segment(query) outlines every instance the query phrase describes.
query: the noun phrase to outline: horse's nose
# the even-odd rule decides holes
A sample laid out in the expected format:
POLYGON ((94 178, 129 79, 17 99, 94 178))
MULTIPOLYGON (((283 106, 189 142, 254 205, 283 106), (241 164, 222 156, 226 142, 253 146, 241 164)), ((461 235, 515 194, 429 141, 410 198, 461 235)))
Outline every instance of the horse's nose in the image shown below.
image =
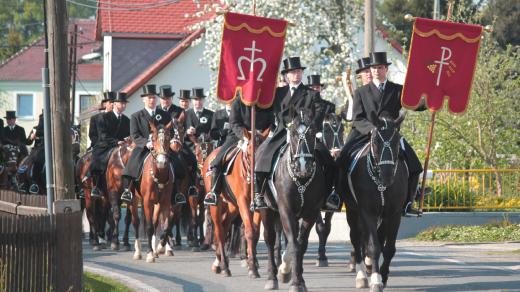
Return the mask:
POLYGON ((166 160, 166 155, 162 154, 159 154, 157 157, 157 163, 159 168, 163 168, 166 164, 167 158, 166 160))

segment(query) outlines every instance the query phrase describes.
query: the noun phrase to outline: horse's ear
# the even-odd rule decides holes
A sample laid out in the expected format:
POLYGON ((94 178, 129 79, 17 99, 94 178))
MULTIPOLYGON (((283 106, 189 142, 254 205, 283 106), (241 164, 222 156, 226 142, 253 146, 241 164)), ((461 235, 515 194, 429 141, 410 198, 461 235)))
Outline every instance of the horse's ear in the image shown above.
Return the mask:
POLYGON ((249 140, 251 140, 251 134, 244 128, 242 128, 244 136, 245 137, 249 140))
POLYGON ((396 126, 399 127, 400 125, 404 120, 407 112, 403 110, 399 112, 399 116, 398 117, 395 121, 396 126))
POLYGON ((152 132, 155 133, 157 131, 157 127, 156 127, 155 123, 154 123, 150 121, 149 120, 149 125, 152 132))
POLYGON ((268 137, 270 129, 268 126, 261 134, 261 135, 264 140, 268 137))
POLYGON ((185 111, 183 110, 179 116, 177 120, 178 120, 179 123, 183 125, 185 120, 185 111))
POLYGON ((174 121, 172 119, 165 127, 165 129, 171 129, 173 125, 174 121))

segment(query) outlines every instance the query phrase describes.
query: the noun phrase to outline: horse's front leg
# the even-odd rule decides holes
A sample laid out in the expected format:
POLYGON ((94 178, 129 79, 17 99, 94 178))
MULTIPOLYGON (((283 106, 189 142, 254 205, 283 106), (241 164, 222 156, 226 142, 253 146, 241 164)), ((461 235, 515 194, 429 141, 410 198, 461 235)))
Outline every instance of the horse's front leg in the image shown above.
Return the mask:
POLYGON ((264 227, 264 239, 267 246, 268 263, 267 268, 267 281, 264 287, 265 290, 277 290, 279 286, 278 285, 278 280, 276 276, 278 272, 275 255, 274 251, 275 245, 277 239, 275 227, 276 219, 276 214, 273 210, 269 209, 262 209, 260 210, 262 222, 264 227))
POLYGON ((352 261, 355 267, 351 270, 355 270, 356 274, 356 278, 355 283, 356 288, 364 288, 368 287, 368 283, 366 269, 365 265, 363 261, 362 247, 367 245, 365 243, 364 233, 362 233, 360 218, 358 212, 354 208, 350 208, 346 215, 348 224, 350 228, 350 239, 354 250, 351 254, 351 263, 352 261))
POLYGON ((288 240, 288 247, 286 251, 288 258, 284 256, 282 259, 282 264, 279 270, 281 280, 285 283, 288 279, 287 275, 290 274, 291 282, 290 291, 306 291, 305 284, 302 278, 303 267, 300 264, 299 256, 301 252, 301 248, 298 242, 298 222, 295 215, 290 208, 290 206, 284 206, 279 202, 279 207, 280 217, 285 234, 288 240), (290 271, 288 271, 288 265, 287 261, 290 261, 290 271))
POLYGON ((370 291, 383 291, 383 285, 382 278, 380 273, 379 264, 379 259, 381 251, 381 248, 378 236, 377 227, 377 220, 376 216, 365 211, 360 211, 362 223, 366 232, 367 246, 367 255, 371 260, 373 264, 372 267, 372 272, 370 280, 370 291))
POLYGON ((148 252, 146 258, 146 262, 151 263, 155 262, 153 251, 154 245, 153 247, 152 239, 155 230, 153 217, 154 213, 154 203, 149 200, 150 193, 146 194, 143 194, 143 205, 145 220, 145 231, 147 236, 148 246, 148 252))
POLYGON ((139 260, 142 258, 141 251, 141 245, 139 237, 139 227, 140 223, 139 216, 138 212, 137 199, 134 199, 132 203, 127 205, 129 209, 130 208, 132 214, 131 219, 135 234, 135 238, 134 245, 135 251, 133 257, 134 260, 139 260))
POLYGON ((125 218, 124 223, 125 221, 125 227, 123 239, 123 244, 125 251, 130 251, 131 248, 129 242, 129 229, 131 224, 133 220, 130 206, 128 204, 126 210, 125 218))
POLYGON ((391 216, 384 221, 385 231, 384 238, 386 239, 384 244, 383 251, 383 262, 380 269, 382 278, 383 286, 386 287, 389 273, 390 272, 389 267, 392 259, 395 254, 396 250, 395 242, 396 242, 398 231, 400 225, 401 217, 401 213, 396 213, 395 215, 391 216))
POLYGON ((326 255, 326 247, 327 239, 330 233, 331 229, 331 220, 333 212, 325 212, 325 218, 321 218, 321 213, 317 215, 316 226, 316 233, 318 234, 319 240, 318 257, 316 262, 316 266, 321 267, 328 267, 328 259, 326 255))
POLYGON ((210 210, 211 218, 213 219, 214 223, 213 227, 216 244, 216 259, 212 265, 212 271, 215 273, 219 273, 223 272, 223 275, 227 277, 231 276, 231 273, 229 269, 227 257, 225 251, 225 232, 221 218, 222 218, 222 203, 220 202, 215 206, 210 206, 208 209, 210 210))
POLYGON ((114 250, 119 250, 119 223, 121 215, 121 210, 119 202, 120 201, 116 199, 117 195, 111 195, 112 198, 110 204, 111 206, 112 220, 109 220, 110 230, 112 230, 111 237, 111 249, 114 250))
POLYGON ((257 239, 256 239, 252 215, 249 206, 250 202, 244 197, 238 202, 239 206, 239 210, 244 226, 244 235, 247 242, 247 252, 248 274, 250 278, 259 278, 260 276, 257 269, 255 261, 256 257, 256 245, 257 239))

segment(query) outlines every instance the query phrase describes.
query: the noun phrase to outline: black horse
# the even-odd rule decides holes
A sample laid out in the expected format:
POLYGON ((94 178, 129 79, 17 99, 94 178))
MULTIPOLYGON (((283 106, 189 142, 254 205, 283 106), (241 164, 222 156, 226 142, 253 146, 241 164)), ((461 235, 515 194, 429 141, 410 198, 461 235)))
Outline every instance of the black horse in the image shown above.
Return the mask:
MULTIPOLYGON (((335 157, 343 147, 344 141, 344 130, 343 117, 334 113, 330 113, 325 116, 323 123, 323 142, 327 148, 332 152, 333 157, 335 157)), ((318 234, 319 242, 318 257, 316 260, 316 266, 321 267, 328 267, 328 259, 326 255, 326 243, 331 230, 331 222, 334 212, 325 212, 325 216, 323 218, 320 212, 316 221, 316 233, 318 234)))
MULTIPOLYGON (((370 287, 372 291, 382 291, 388 280, 390 262, 396 251, 395 244, 401 220, 402 207, 406 199, 408 172, 406 164, 400 155, 401 148, 400 144, 401 136, 399 132, 399 127, 405 116, 401 114, 396 120, 384 117, 380 119, 373 118, 379 121, 369 137, 369 142, 362 147, 355 155, 348 169, 344 168, 340 170, 340 178, 344 186, 349 186, 346 194, 348 207, 347 218, 351 230, 350 236, 354 249, 356 264, 356 288, 363 288, 368 286, 365 264, 362 260, 362 249, 366 248, 366 255, 371 259, 373 264, 370 287), (384 262, 379 267, 379 258, 382 251, 384 262)), ((346 192, 343 188, 340 192, 346 192)))
POLYGON ((319 127, 314 119, 314 112, 310 110, 305 110, 297 113, 288 127, 288 142, 282 150, 281 156, 274 171, 273 180, 269 182, 271 192, 266 192, 266 198, 270 209, 261 209, 264 228, 264 236, 268 249, 268 280, 265 286, 266 290, 278 289, 276 258, 274 252, 276 237, 275 227, 277 219, 281 221, 284 232, 288 240, 287 256, 280 266, 280 277, 282 282, 288 282, 292 278, 290 291, 307 291, 302 275, 303 271, 303 257, 307 248, 309 233, 316 220, 323 202, 330 190, 325 187, 326 181, 323 170, 323 165, 315 155, 316 135, 319 127))

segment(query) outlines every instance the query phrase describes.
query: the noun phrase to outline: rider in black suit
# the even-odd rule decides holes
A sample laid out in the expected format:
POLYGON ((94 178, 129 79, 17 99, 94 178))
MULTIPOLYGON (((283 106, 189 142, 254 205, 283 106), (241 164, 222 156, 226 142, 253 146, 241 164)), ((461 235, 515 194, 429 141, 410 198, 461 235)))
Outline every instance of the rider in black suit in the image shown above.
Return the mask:
POLYGON ((20 150, 20 153, 23 157, 28 155, 26 144, 26 134, 24 128, 16 124, 16 111, 6 111, 6 116, 7 126, 0 130, 2 133, 0 142, 4 145, 10 144, 11 145, 18 146, 20 150))
POLYGON ((130 134, 130 119, 122 113, 126 108, 127 100, 126 93, 122 92, 117 92, 117 96, 112 100, 113 110, 109 112, 102 113, 97 120, 97 127, 98 141, 93 145, 92 156, 92 162, 90 165, 90 170, 93 181, 93 188, 91 193, 91 197, 96 198, 102 197, 98 187, 98 182, 103 182, 100 178, 105 172, 112 149, 118 145, 123 145, 130 134))
MULTIPOLYGON (((284 69, 281 73, 286 75, 290 85, 276 88, 275 97, 273 104, 273 109, 275 116, 276 127, 271 137, 261 144, 256 153, 257 157, 255 167, 256 178, 255 189, 255 208, 258 209, 267 207, 261 194, 261 189, 264 183, 265 179, 271 171, 271 165, 276 153, 286 142, 286 138, 287 134, 286 125, 290 123, 293 117, 290 114, 290 108, 294 109, 296 113, 300 109, 314 109, 315 113, 315 119, 321 131, 321 127, 324 116, 324 103, 320 96, 319 92, 314 91, 301 82, 303 71, 306 68, 301 66, 299 57, 291 57, 283 61, 284 65, 284 69)), ((333 177, 334 161, 329 152, 321 142, 316 143, 317 156, 323 163, 325 167, 325 172, 333 177)), ((326 187, 329 191, 332 187, 332 179, 326 187)))
POLYGON ((218 141, 217 146, 221 146, 225 142, 226 138, 230 131, 230 126, 229 122, 231 110, 231 104, 226 104, 224 109, 217 110, 214 114, 212 119, 211 126, 210 135, 212 139, 218 141))
MULTIPOLYGON (((229 148, 236 146, 239 141, 242 140, 243 145, 247 145, 248 141, 243 132, 244 130, 251 131, 251 107, 243 104, 240 98, 236 98, 232 103, 229 122, 231 129, 219 152, 211 163, 210 166, 212 177, 212 186, 210 190, 206 195, 204 202, 207 205, 216 205, 217 201, 217 194, 219 191, 219 183, 222 170, 224 156, 229 148)), ((255 128, 258 130, 263 131, 269 127, 274 123, 274 117, 272 107, 265 109, 263 109, 256 107, 255 120, 255 128)))
MULTIPOLYGON (((375 52, 370 54, 370 65, 373 78, 371 82, 357 89, 354 95, 353 102, 353 119, 352 128, 346 140, 340 155, 337 161, 339 167, 345 169, 352 151, 358 144, 368 142, 370 133, 375 127, 376 121, 372 120, 373 116, 379 117, 383 112, 390 115, 391 118, 396 119, 399 115, 401 108, 401 101, 402 85, 396 84, 387 80, 388 67, 391 63, 387 62, 386 52, 375 52)), ((411 208, 411 204, 415 197, 419 176, 423 169, 414 151, 404 138, 401 143, 404 147, 404 156, 409 170, 408 193, 408 202, 405 208, 405 213, 414 213, 418 214, 419 211, 411 208)), ((427 109, 423 104, 415 110, 420 111, 427 109)), ((337 186, 344 190, 346 186, 337 186)))
MULTIPOLYGON (((204 99, 205 97, 203 88, 193 88, 193 94, 191 98, 193 101, 194 107, 186 111, 186 119, 187 135, 195 135, 197 138, 201 135, 209 135, 211 128, 211 123, 213 116, 214 112, 210 110, 203 107, 204 99)), ((187 141, 187 143, 194 152, 194 146, 191 142, 187 141)))
POLYGON ((97 142, 99 137, 98 128, 98 123, 100 123, 104 113, 111 112, 113 109, 113 100, 115 99, 116 93, 111 91, 107 91, 103 93, 103 99, 101 102, 100 112, 96 114, 90 118, 89 129, 89 133, 88 133, 90 141, 91 141, 90 148, 93 148, 97 142))
POLYGON ((157 93, 155 84, 149 84, 144 86, 143 87, 143 93, 141 95, 144 106, 143 110, 138 111, 131 115, 130 124, 130 135, 136 146, 132 152, 127 164, 123 172, 122 179, 122 185, 124 189, 120 200, 131 202, 133 197, 131 192, 128 190, 131 181, 137 179, 139 176, 142 164, 152 148, 153 148, 152 143, 149 139, 151 132, 149 123, 152 122, 158 124, 167 125, 171 120, 170 114, 160 109, 156 109, 156 103, 157 93))

